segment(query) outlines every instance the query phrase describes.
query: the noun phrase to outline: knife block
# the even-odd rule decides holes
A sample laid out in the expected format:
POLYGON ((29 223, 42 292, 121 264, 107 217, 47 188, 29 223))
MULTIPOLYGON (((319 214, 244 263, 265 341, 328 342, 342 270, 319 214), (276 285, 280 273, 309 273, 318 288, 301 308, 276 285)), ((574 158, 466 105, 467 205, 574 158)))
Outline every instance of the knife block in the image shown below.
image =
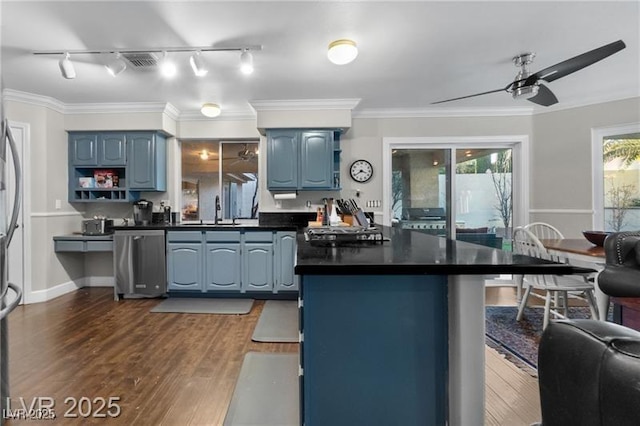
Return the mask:
POLYGON ((350 226, 353 226, 354 217, 351 215, 344 214, 343 216, 342 214, 342 221, 350 226))

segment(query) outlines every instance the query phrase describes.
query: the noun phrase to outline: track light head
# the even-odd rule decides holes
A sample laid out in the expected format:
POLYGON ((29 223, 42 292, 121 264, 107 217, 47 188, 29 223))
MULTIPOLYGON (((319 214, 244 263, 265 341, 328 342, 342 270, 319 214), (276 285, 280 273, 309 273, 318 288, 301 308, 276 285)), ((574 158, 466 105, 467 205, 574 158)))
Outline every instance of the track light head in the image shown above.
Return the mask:
POLYGON ((109 59, 105 65, 105 67, 110 75, 114 77, 124 71, 127 67, 125 61, 121 57, 121 53, 117 52, 109 59))
POLYGON ((177 71, 176 65, 170 60, 169 60, 167 52, 165 51, 163 55, 163 57, 162 61, 160 65, 161 71, 163 76, 170 78, 174 77, 176 75, 177 71))
POLYGON ((59 66, 63 77, 67 79, 73 79, 77 76, 73 65, 69 58, 71 57, 67 51, 59 62, 59 66))
POLYGON ((190 64, 193 71, 196 76, 201 77, 205 76, 209 73, 204 64, 204 62, 201 56, 201 51, 196 51, 191 55, 190 60, 190 64))
POLYGON ((253 64, 253 58, 251 53, 246 49, 244 49, 241 54, 240 57, 240 70, 243 74, 248 75, 252 73, 253 73, 254 69, 253 64))

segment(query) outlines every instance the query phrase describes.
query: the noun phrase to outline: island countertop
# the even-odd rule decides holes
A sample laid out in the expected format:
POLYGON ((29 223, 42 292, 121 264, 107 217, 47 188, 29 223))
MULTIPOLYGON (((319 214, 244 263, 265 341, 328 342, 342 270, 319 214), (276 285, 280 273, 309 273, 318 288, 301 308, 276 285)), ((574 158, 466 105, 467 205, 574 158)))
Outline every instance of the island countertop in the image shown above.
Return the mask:
POLYGON ((433 274, 437 275, 498 274, 567 274, 589 272, 592 270, 516 254, 511 252, 475 244, 452 240, 409 230, 381 226, 383 234, 388 240, 383 242, 351 243, 342 246, 330 247, 315 245, 305 240, 304 233, 298 233, 298 245, 295 271, 296 275, 341 275, 384 274, 398 275, 433 274))

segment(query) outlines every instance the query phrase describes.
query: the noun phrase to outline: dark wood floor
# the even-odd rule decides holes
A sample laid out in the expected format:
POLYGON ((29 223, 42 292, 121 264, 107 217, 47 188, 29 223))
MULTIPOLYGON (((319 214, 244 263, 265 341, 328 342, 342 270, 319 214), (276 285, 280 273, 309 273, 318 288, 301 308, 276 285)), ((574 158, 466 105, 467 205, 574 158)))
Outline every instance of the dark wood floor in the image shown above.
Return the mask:
MULTIPOLYGON (((72 401, 65 404, 65 398, 99 398, 120 397, 121 415, 108 420, 108 424, 137 425, 222 425, 225 415, 245 353, 252 351, 281 352, 298 352, 298 344, 255 343, 250 339, 265 302, 257 301, 248 315, 156 314, 148 312, 161 301, 156 299, 113 302, 112 289, 89 287, 45 303, 18 307, 9 317, 10 359, 10 372, 12 407, 19 407, 18 396, 29 402, 36 397, 52 397, 56 404, 57 424, 104 424, 107 418, 62 418, 72 401)), ((10 425, 28 423, 11 421, 10 425)))
MULTIPOLYGON (((298 352, 298 344, 252 343, 251 336, 264 305, 264 301, 256 301, 251 312, 245 315, 155 314, 148 311, 161 301, 157 299, 113 301, 112 288, 89 288, 77 291, 47 302, 19 307, 9 316, 11 407, 19 406, 20 396, 28 403, 37 397, 53 398, 58 418, 54 421, 40 421, 35 424, 181 425, 222 425, 245 354, 250 351, 279 352, 298 352), (64 399, 71 398, 78 402, 83 396, 90 399, 118 397, 121 413, 117 418, 63 418, 64 412, 72 406, 64 399)), ((490 348, 487 348, 486 425, 527 425, 540 419, 536 379, 520 370, 490 348)), ((499 303, 513 303, 514 291, 506 289, 496 297, 499 303)), ((7 425, 34 424, 33 421, 8 421, 7 425)))

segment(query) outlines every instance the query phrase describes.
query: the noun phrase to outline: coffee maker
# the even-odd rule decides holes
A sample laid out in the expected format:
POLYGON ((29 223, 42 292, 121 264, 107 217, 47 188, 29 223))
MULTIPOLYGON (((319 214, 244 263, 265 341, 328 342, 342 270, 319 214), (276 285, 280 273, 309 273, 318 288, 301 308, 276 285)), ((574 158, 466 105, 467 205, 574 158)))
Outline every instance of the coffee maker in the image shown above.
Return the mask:
POLYGON ((151 225, 152 221, 153 202, 142 199, 133 203, 134 207, 134 221, 135 225, 151 225))

